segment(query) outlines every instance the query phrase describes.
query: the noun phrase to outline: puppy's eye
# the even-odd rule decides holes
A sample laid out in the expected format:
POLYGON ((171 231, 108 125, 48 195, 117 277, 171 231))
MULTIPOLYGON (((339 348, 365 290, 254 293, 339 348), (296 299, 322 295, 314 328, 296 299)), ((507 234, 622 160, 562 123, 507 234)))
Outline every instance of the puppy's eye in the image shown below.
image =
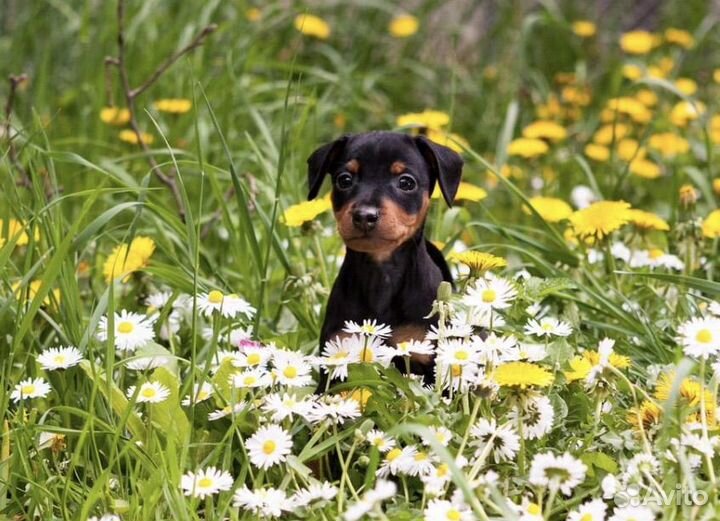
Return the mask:
POLYGON ((335 182, 335 186, 340 190, 346 190, 350 188, 353 184, 353 176, 346 172, 339 174, 336 178, 335 182))
POLYGON ((399 177, 398 182, 398 186, 401 190, 406 191, 412 191, 416 188, 417 184, 416 180, 412 176, 408 174, 404 174, 399 177))

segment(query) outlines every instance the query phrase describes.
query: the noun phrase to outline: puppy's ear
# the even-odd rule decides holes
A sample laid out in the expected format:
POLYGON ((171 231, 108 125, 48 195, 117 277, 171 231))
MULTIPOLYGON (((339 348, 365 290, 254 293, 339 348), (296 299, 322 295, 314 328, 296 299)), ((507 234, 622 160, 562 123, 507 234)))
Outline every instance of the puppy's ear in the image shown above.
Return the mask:
POLYGON ((416 145, 424 157, 430 167, 432 176, 431 192, 434 186, 436 180, 439 184, 441 192, 448 206, 452 206, 453 201, 458 190, 462 174, 463 160, 458 153, 445 146, 435 143, 424 136, 420 135, 415 138, 416 145))
POLYGON ((320 189, 325 176, 333 163, 337 160, 344 148, 350 136, 344 135, 338 139, 322 146, 313 152, 307 160, 308 166, 308 200, 314 199, 317 195, 320 189))

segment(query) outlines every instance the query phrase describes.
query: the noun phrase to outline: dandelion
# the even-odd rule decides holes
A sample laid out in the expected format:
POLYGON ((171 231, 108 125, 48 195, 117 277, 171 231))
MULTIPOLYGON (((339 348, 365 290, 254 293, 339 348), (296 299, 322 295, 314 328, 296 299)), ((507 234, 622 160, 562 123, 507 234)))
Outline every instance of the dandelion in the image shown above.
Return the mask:
POLYGON ((481 418, 472 427, 470 433, 478 441, 474 444, 479 447, 475 455, 479 456, 483 450, 488 451, 492 454, 494 461, 498 463, 512 460, 520 449, 520 437, 509 423, 501 426, 498 426, 494 418, 489 419, 481 418))
POLYGON ((648 432, 654 427, 659 425, 661 420, 662 410, 660 407, 650 400, 644 400, 638 407, 634 407, 629 409, 626 419, 629 424, 633 427, 636 432, 648 432))
POLYGON ((170 390, 164 385, 158 382, 144 382, 140 387, 138 391, 136 386, 129 386, 126 394, 128 398, 132 399, 137 393, 136 401, 139 403, 160 403, 168 399, 170 395, 170 390))
POLYGON ((661 170, 660 166, 652 161, 642 158, 636 158, 629 163, 629 171, 634 175, 646 179, 655 179, 661 176, 661 170))
MULTIPOLYGON (((470 183, 461 181, 458 186, 458 190, 455 197, 455 201, 464 200, 475 202, 479 202, 487 197, 487 191, 482 188, 470 183)), ((431 196, 432 199, 438 200, 442 198, 442 193, 437 184, 431 196)))
POLYGON ((438 129, 446 125, 450 122, 450 118, 448 114, 441 111, 427 109, 419 113, 410 113, 399 116, 396 120, 396 125, 399 127, 414 127, 438 129))
POLYGON ((236 294, 227 294, 215 289, 197 296, 197 304, 198 308, 206 317, 210 317, 216 311, 226 318, 235 318, 240 314, 244 314, 249 320, 254 316, 256 309, 243 299, 236 294))
MULTIPOLYGON (((552 223, 556 223, 569 218, 573 211, 569 204, 562 200, 557 198, 536 196, 529 199, 530 204, 535 211, 546 221, 552 223)), ((524 206, 523 209, 525 213, 530 214, 530 210, 524 206)))
POLYGON ((665 158, 671 158, 677 155, 684 154, 688 152, 690 148, 689 142, 685 139, 672 132, 665 132, 651 135, 648 140, 648 147, 657 151, 665 158))
POLYGON ((702 232, 704 237, 709 238, 716 238, 720 237, 720 209, 716 209, 709 213, 707 217, 703 220, 702 225, 702 232))
MULTIPOLYGON (((153 325, 156 317, 150 317, 125 310, 121 310, 120 314, 114 313, 114 340, 115 348, 121 351, 133 351, 148 344, 154 340, 154 336, 153 325)), ((108 329, 108 318, 106 314, 99 320, 97 337, 102 342, 106 342, 109 336, 108 329)))
POLYGON ((588 20, 577 20, 572 22, 571 26, 573 33, 582 38, 589 38, 593 37, 596 33, 596 25, 592 22, 588 20))
POLYGON ((50 385, 42 378, 27 378, 16 385, 10 395, 10 399, 15 402, 19 402, 26 399, 43 398, 47 396, 51 390, 50 385))
POLYGON ((549 150, 548 146, 542 139, 528 138, 522 137, 524 138, 518 138, 509 143, 507 153, 511 156, 519 156, 527 159, 537 157, 546 154, 549 150))
POLYGON ((505 387, 517 387, 524 389, 531 386, 544 387, 548 386, 553 383, 554 378, 552 374, 541 366, 535 364, 524 362, 510 362, 499 366, 494 372, 493 377, 494 381, 499 385, 505 387))
MULTIPOLYGON (((4 245, 7 240, 15 239, 15 244, 18 246, 24 246, 30 243, 30 236, 27 232, 28 224, 21 220, 13 219, 8 219, 7 224, 8 228, 7 235, 5 235, 5 222, 0 218, 0 248, 4 245)), ((38 241, 40 237, 39 227, 32 226, 33 241, 38 241)))
POLYGON ((294 27, 300 32, 305 35, 317 38, 321 40, 325 40, 329 38, 331 31, 329 24, 326 21, 319 17, 311 14, 300 14, 295 17, 294 22, 294 27))
POLYGON ((130 122, 130 112, 127 108, 113 107, 105 107, 100 110, 99 116, 102 122, 110 125, 121 126, 130 122))
POLYGON ((490 270, 501 268, 507 266, 507 262, 504 258, 488 253, 471 250, 462 252, 454 252, 449 255, 449 260, 461 263, 469 267, 476 276, 481 275, 490 270))
POLYGON ((147 145, 153 144, 154 140, 154 136, 145 132, 140 132, 139 138, 138 140, 138 135, 134 130, 126 129, 118 133, 118 138, 122 141, 131 144, 138 144, 141 142, 147 145))
POLYGON ((626 33, 621 36, 620 43, 621 49, 628 54, 643 55, 649 53, 654 48, 656 40, 652 34, 643 30, 637 30, 626 33))
POLYGON ((106 282, 110 282, 121 277, 123 282, 128 282, 130 274, 142 269, 148 265, 149 261, 155 250, 155 242, 151 238, 144 236, 137 236, 132 240, 130 244, 123 243, 116 246, 108 257, 103 265, 103 272, 106 282))
POLYGON ((584 481, 587 468, 581 461, 566 453, 560 456, 557 456, 549 452, 537 454, 532 461, 529 476, 530 483, 536 486, 558 489, 565 495, 570 495, 574 488, 584 481))
POLYGON ((685 127, 688 123, 697 119, 705 113, 706 109, 705 105, 699 101, 691 101, 683 100, 674 105, 669 116, 671 122, 678 127, 685 127))
POLYGON ((323 198, 302 202, 291 206, 286 209, 283 215, 283 220, 286 225, 290 227, 299 227, 303 225, 307 222, 313 221, 318 216, 332 209, 332 204, 329 197, 323 197, 323 198))
POLYGON ((296 507, 295 503, 292 498, 288 498, 286 491, 270 487, 250 490, 245 484, 233 494, 233 505, 251 513, 255 514, 256 518, 261 518, 266 517, 273 518, 283 516, 283 512, 292 512, 296 507))
POLYGON ((569 336, 572 332, 572 326, 566 322, 553 317, 544 317, 539 320, 533 319, 529 319, 529 320, 525 327, 525 333, 529 335, 535 335, 541 337, 548 337, 552 336, 565 337, 569 336))
POLYGON ((67 347, 59 346, 61 347, 49 348, 38 355, 37 360, 43 369, 49 371, 61 369, 67 369, 78 365, 83 359, 81 352, 74 346, 67 347))
POLYGON ((288 432, 278 425, 269 425, 261 427, 247 440, 246 445, 250 460, 257 468, 266 469, 285 461, 291 452, 292 446, 292 440, 288 432))
POLYGON ((607 161, 610 157, 610 150, 608 147, 594 143, 590 143, 585 146, 584 151, 585 155, 594 161, 603 162, 607 161))
MULTIPOLYGON (((466 149, 470 148, 469 142, 461 136, 455 133, 449 133, 439 129, 427 128, 425 134, 427 138, 436 143, 445 146, 458 153, 462 153, 466 149)), ((483 190, 475 186, 476 190, 483 190)), ((465 183, 467 186, 469 183, 465 183)))
POLYGON ((621 201, 598 201, 583 209, 575 212, 569 217, 570 222, 576 234, 582 238, 592 238, 601 239, 622 227, 630 220, 630 215, 628 211, 631 207, 628 203, 621 201))
POLYGON ((189 471, 181 477, 180 487, 183 491, 184 495, 202 499, 208 496, 214 495, 222 491, 230 490, 233 484, 233 478, 228 472, 219 470, 212 466, 205 469, 202 469, 195 472, 189 471))
POLYGON ((655 231, 668 231, 670 228, 668 223, 663 219, 653 213, 635 209, 629 210, 630 216, 630 222, 639 230, 644 232, 655 231))
POLYGON ((630 132, 630 128, 627 124, 613 122, 613 123, 601 126, 593 135, 593 141, 598 144, 603 145, 609 145, 622 139, 630 132))
POLYGON ((419 27, 419 20, 414 16, 406 14, 394 16, 390 23, 388 30, 393 37, 400 38, 406 38, 416 33, 419 27))
POLYGON ((664 34, 665 40, 668 43, 677 45, 685 49, 689 49, 693 47, 695 42, 694 38, 688 31, 671 27, 665 30, 664 34))
POLYGON ((188 99, 177 98, 173 99, 161 99, 154 102, 153 106, 157 111, 170 113, 173 114, 183 114, 188 112, 192 106, 192 102, 188 99))
POLYGON ((531 139, 547 139, 553 141, 559 141, 564 140, 567 136, 567 130, 561 125, 553 121, 545 120, 538 120, 526 126, 522 132, 523 137, 531 139))

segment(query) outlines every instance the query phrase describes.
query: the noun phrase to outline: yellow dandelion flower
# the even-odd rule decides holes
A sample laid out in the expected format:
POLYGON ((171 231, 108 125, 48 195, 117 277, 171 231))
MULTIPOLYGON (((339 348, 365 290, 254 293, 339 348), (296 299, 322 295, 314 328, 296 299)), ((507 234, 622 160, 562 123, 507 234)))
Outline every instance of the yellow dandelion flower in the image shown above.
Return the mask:
POLYGON ((630 209, 630 222, 637 228, 643 231, 649 231, 653 230, 662 231, 667 231, 670 229, 669 225, 665 220, 653 213, 637 209, 630 209))
POLYGON ((161 99, 154 102, 153 105, 155 109, 161 112, 165 112, 175 114, 182 114, 188 112, 192 106, 191 100, 187 99, 178 98, 176 99, 161 99))
POLYGON ((720 178, 715 178, 714 180, 713 178, 712 185, 713 189, 716 195, 720 195, 720 178))
POLYGON ((428 128, 425 135, 432 141, 441 145, 445 146, 458 153, 462 153, 466 148, 470 148, 469 143, 461 136, 454 133, 447 133, 443 131, 432 128, 428 128))
POLYGON ((629 171, 634 175, 646 179, 655 179, 661 176, 661 170, 660 166, 652 161, 640 157, 633 160, 629 163, 629 171))
POLYGON ((593 37, 597 33, 596 25, 592 22, 588 20, 575 20, 571 25, 573 33, 582 38, 589 38, 593 37))
POLYGON ((245 10, 245 19, 252 23, 255 23, 261 20, 263 15, 261 10, 256 7, 251 7, 245 10))
POLYGON ((634 407, 629 409, 626 419, 628 423, 632 426, 636 432, 644 431, 646 432, 655 426, 660 424, 662 409, 652 401, 646 400, 641 403, 639 407, 634 407))
POLYGON ((652 114, 645 105, 633 97, 623 97, 613 98, 608 101, 606 107, 613 115, 613 119, 616 112, 628 115, 635 121, 639 123, 646 123, 650 121, 652 117, 652 114))
POLYGON ((665 40, 668 43, 677 45, 687 49, 693 48, 695 42, 694 38, 688 31, 680 29, 674 28, 667 28, 664 34, 665 40))
POLYGON ((676 88, 681 92, 688 96, 694 95, 697 91, 698 87, 697 83, 692 79, 682 77, 684 78, 678 78, 674 83, 676 88))
POLYGON ((679 189, 679 199, 682 205, 686 207, 690 206, 696 203, 699 195, 697 191, 693 185, 689 184, 683 184, 679 189))
POLYGON ((416 33, 419 28, 419 20, 414 16, 405 14, 394 17, 391 21, 388 28, 389 31, 392 36, 398 38, 406 38, 416 33))
POLYGON ((474 274, 481 274, 493 269, 501 268, 507 266, 506 260, 502 258, 489 253, 471 250, 462 252, 452 252, 448 257, 449 260, 463 264, 469 267, 474 274))
MULTIPOLYGON (((588 351, 583 352, 581 356, 575 356, 568 362, 570 366, 571 370, 564 373, 569 383, 577 380, 584 380, 590 373, 593 367, 600 363, 600 356, 598 351, 588 351)), ((625 369, 630 366, 630 358, 626 356, 615 353, 611 353, 608 360, 611 366, 617 369, 625 369)))
MULTIPOLYGON (((699 407, 702 401, 705 407, 708 420, 709 423, 714 424, 716 416, 716 406, 713 394, 708 389, 704 389, 701 383, 690 378, 684 378, 680 384, 679 389, 679 397, 678 401, 681 406, 692 407, 699 407)), ((670 396, 676 376, 674 372, 670 372, 661 374, 656 385, 654 396, 659 401, 666 401, 670 396)), ((688 420, 692 421, 698 417, 692 416, 688 420)))
POLYGON ((720 144, 720 115, 715 115, 710 119, 709 128, 710 138, 714 144, 720 144))
MULTIPOLYGON (((535 196, 529 199, 531 205, 540 215, 546 222, 556 223, 565 219, 569 218, 573 211, 570 205, 561 199, 550 197, 535 196)), ((526 207, 522 207, 525 213, 530 214, 530 210, 526 207)))
POLYGON ((590 237, 600 239, 619 229, 630 221, 629 204, 623 201, 598 201, 583 209, 575 211, 569 218, 575 234, 581 238, 588 238, 590 237))
POLYGON ((585 106, 589 104, 591 100, 590 92, 588 88, 575 85, 568 85, 562 89, 561 98, 566 102, 574 105, 585 106))
POLYGON ((675 105, 670 112, 670 121, 675 125, 679 127, 684 127, 691 121, 698 119, 705 112, 706 108, 702 102, 697 101, 691 102, 683 100, 675 105))
POLYGON ((297 227, 301 226, 305 223, 313 220, 319 215, 331 209, 332 204, 329 196, 323 198, 299 203, 291 206, 286 209, 283 215, 283 219, 285 224, 290 227, 297 227))
POLYGON ((127 108, 111 107, 106 107, 100 110, 100 120, 109 125, 120 126, 127 124, 130 120, 130 112, 127 108))
POLYGON ((590 143, 585 146, 584 151, 585 155, 591 159, 600 162, 604 162, 608 160, 610 156, 610 151, 608 147, 594 143, 590 143))
POLYGON ((654 106, 658 103, 658 98, 657 94, 653 91, 649 89, 642 89, 637 92, 635 97, 639 101, 644 105, 649 108, 654 106))
POLYGON ((536 139, 548 139, 554 141, 561 141, 567 137, 567 130, 561 125, 555 122, 546 120, 539 120, 530 124, 523 129, 522 134, 525 138, 536 139))
POLYGON ((703 236, 707 238, 716 238, 720 237, 720 209, 713 210, 703 221, 702 228, 703 236))
POLYGON ((576 82, 576 76, 574 72, 559 72, 554 75, 554 81, 561 85, 566 85, 571 84, 576 82))
POLYGON ((122 282, 127 282, 132 273, 146 267, 155 249, 155 244, 152 238, 142 236, 136 236, 129 245, 127 243, 123 243, 116 246, 106 260, 103 266, 103 272, 106 282, 110 282, 118 278, 122 278, 122 282))
POLYGON ((450 122, 450 118, 447 113, 440 111, 427 109, 419 113, 409 113, 397 117, 396 121, 396 125, 400 127, 409 127, 411 126, 434 129, 439 129, 450 122))
POLYGON ((295 17, 294 22, 294 27, 302 34, 324 40, 328 39, 331 33, 330 25, 326 21, 319 17, 311 14, 300 14, 295 17))
POLYGON ((507 151, 510 156, 520 156, 526 158, 533 158, 547 153, 549 149, 548 145, 543 140, 526 138, 518 138, 509 143, 507 151))
POLYGON ((629 54, 642 55, 649 53, 655 47, 656 40, 652 33, 642 30, 637 30, 622 34, 620 41, 620 46, 623 51, 629 54))
POLYGON ((630 126, 620 123, 615 124, 606 124, 601 126, 593 135, 593 141, 598 144, 603 145, 608 145, 625 137, 630 131, 630 126))
MULTIPOLYGON (((28 244, 30 239, 26 229, 28 225, 21 220, 13 219, 9 219, 7 224, 8 230, 5 236, 5 223, 3 219, 0 219, 0 248, 4 245, 7 239, 14 239, 17 235, 16 246, 24 246, 28 244)), ((33 237, 34 241, 38 241, 40 237, 39 229, 37 227, 33 227, 33 237)))
MULTIPOLYGON (((132 144, 137 144, 139 143, 137 135, 134 131, 129 129, 125 129, 120 132, 118 136, 121 141, 132 144)), ((147 144, 152 144, 154 140, 153 136, 145 132, 141 132, 140 136, 143 142, 147 144)))
MULTIPOLYGON (((25 287, 21 286, 21 281, 17 281, 11 285, 11 289, 18 300, 25 298, 25 302, 31 302, 36 297, 42 286, 42 280, 33 280, 25 287)), ((55 302, 60 302, 61 291, 57 288, 52 290, 43 300, 42 305, 46 307, 53 305, 53 297, 55 302)))
POLYGON ((690 145, 688 141, 682 137, 672 132, 664 132, 651 135, 648 140, 648 146, 653 149, 659 152, 663 157, 668 158, 681 154, 687 153, 690 149, 690 145))
POLYGON ((617 156, 624 161, 630 161, 639 158, 643 158, 646 152, 644 148, 642 148, 637 140, 629 138, 620 140, 617 144, 617 156))
MULTIPOLYGON (((482 188, 467 182, 460 182, 457 193, 454 200, 465 200, 473 202, 481 201, 487 197, 487 192, 482 188)), ((442 196, 438 186, 436 185, 432 195, 432 199, 440 199, 442 196)))
POLYGON ((367 403, 372 396, 372 391, 368 388, 363 387, 349 391, 344 391, 339 393, 342 397, 347 399, 351 399, 357 402, 362 410, 367 404, 367 403))
POLYGON ((524 362, 510 362, 501 365, 494 371, 493 376, 494 381, 499 385, 505 387, 518 387, 522 389, 532 386, 545 387, 550 385, 554 381, 554 377, 552 373, 546 369, 536 364, 524 362))
POLYGON ((644 71, 638 64, 628 63, 623 65, 622 69, 622 73, 624 77, 632 81, 635 81, 643 77, 644 71))
POLYGON ((543 119, 560 118, 563 114, 563 108, 558 99, 556 95, 550 94, 546 102, 546 103, 537 104, 536 111, 537 116, 543 119))
POLYGON ((713 79, 715 82, 720 84, 720 68, 713 70, 713 79))

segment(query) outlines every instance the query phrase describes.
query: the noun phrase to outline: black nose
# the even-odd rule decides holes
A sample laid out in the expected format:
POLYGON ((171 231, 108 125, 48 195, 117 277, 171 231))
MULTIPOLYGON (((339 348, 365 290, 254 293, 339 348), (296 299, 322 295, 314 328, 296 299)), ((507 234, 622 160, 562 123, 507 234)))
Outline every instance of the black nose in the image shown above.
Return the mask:
POLYGON ((352 221, 354 226, 358 229, 367 232, 374 229, 379 219, 379 213, 377 208, 366 206, 361 206, 354 209, 352 213, 352 221))

